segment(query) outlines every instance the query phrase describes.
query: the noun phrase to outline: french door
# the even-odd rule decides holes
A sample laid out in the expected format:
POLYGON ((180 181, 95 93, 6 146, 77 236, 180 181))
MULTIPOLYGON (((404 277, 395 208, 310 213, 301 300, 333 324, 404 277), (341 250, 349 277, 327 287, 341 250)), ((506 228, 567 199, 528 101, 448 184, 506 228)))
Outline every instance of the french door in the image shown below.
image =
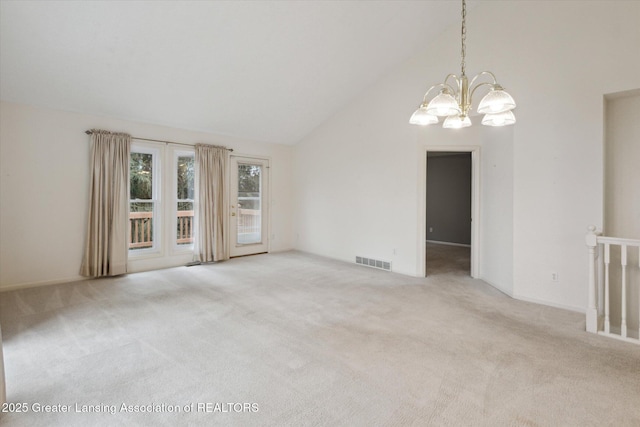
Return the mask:
POLYGON ((231 156, 230 202, 230 256, 234 257, 268 252, 268 226, 269 222, 268 209, 269 167, 268 160, 247 157, 231 156))

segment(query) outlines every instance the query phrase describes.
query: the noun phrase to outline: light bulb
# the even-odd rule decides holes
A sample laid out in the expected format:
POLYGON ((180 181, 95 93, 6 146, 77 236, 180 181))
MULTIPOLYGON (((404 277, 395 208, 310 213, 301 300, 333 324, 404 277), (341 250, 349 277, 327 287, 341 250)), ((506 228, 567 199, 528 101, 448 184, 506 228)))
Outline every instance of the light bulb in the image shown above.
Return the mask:
POLYGON ((514 109, 516 106, 515 102, 511 96, 498 85, 497 85, 488 93, 483 97, 478 106, 477 113, 484 114, 496 114, 514 109))
POLYGON ((468 116, 454 115, 451 116, 447 117, 443 124, 443 128, 456 129, 467 127, 471 126, 471 121, 468 116))
POLYGON ((488 126, 505 126, 515 124, 516 120, 515 116, 512 111, 506 111, 501 113, 493 114, 486 114, 482 120, 482 124, 488 126))
POLYGON ((461 110, 459 105, 455 98, 446 91, 444 89, 440 94, 433 98, 429 103, 427 107, 427 112, 432 115, 439 116, 448 116, 460 114, 461 110))
POLYGON ((414 112, 409 121, 410 124, 423 125, 421 126, 433 124, 438 122, 438 118, 435 116, 428 113, 426 108, 426 104, 423 103, 418 109, 414 112))

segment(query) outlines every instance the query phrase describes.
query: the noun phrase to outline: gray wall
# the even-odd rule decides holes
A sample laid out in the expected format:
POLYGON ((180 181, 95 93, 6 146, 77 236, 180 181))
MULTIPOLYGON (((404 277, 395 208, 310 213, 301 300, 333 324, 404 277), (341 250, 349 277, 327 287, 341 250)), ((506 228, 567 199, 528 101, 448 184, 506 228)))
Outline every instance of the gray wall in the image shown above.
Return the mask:
POLYGON ((429 152, 427 160, 427 240, 464 244, 471 244, 471 153, 433 153, 429 152))

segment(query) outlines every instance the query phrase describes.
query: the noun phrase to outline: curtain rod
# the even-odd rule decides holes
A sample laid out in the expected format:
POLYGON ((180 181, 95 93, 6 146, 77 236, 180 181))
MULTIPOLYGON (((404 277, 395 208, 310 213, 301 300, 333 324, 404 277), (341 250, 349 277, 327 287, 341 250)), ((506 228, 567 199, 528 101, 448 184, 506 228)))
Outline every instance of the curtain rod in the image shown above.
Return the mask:
MULTIPOLYGON (((171 144, 187 146, 193 147, 196 144, 191 144, 175 142, 163 140, 151 139, 146 138, 134 137, 133 136, 130 138, 137 140, 156 142, 159 142, 167 144, 171 144)), ((88 135, 90 135, 93 133, 90 129, 84 132, 88 135)), ((233 152, 234 150, 233 149, 224 147, 227 151, 233 152)))

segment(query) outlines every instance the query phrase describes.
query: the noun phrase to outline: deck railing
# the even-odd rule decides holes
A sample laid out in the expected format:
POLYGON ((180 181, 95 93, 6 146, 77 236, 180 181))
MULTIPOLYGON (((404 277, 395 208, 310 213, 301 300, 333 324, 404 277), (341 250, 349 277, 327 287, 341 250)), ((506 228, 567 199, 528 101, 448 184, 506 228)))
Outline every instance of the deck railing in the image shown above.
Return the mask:
MULTIPOLYGON (((153 212, 130 212, 129 216, 130 224, 130 230, 129 249, 138 249, 149 248, 153 246, 153 228, 152 224, 153 218, 153 212)), ((194 210, 187 211, 177 211, 177 244, 189 244, 193 243, 193 224, 194 210)))
POLYGON ((130 212, 129 216, 130 224, 130 232, 129 249, 139 249, 151 247, 153 243, 152 226, 153 216, 153 212, 130 212))
POLYGON ((178 211, 177 214, 177 244, 189 244, 193 243, 193 223, 194 211, 178 211))
MULTIPOLYGON (((129 217, 130 222, 129 245, 129 249, 138 249, 149 248, 153 246, 153 212, 130 212, 129 217)), ((177 244, 189 244, 193 243, 194 235, 194 211, 177 211, 177 244)), ((239 209, 238 224, 238 234, 260 233, 261 228, 261 211, 250 209, 239 209)))
POLYGON ((586 316, 586 328, 588 332, 596 333, 640 344, 640 240, 600 236, 594 226, 590 226, 586 239, 586 243, 589 249, 588 300, 588 306, 586 316), (634 252, 637 247, 637 258, 634 252), (615 317, 612 315, 615 307, 615 317))
POLYGON ((247 209, 239 209, 238 226, 238 233, 256 233, 261 231, 261 210, 247 209))

